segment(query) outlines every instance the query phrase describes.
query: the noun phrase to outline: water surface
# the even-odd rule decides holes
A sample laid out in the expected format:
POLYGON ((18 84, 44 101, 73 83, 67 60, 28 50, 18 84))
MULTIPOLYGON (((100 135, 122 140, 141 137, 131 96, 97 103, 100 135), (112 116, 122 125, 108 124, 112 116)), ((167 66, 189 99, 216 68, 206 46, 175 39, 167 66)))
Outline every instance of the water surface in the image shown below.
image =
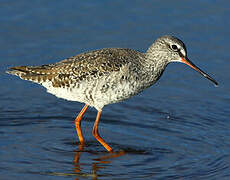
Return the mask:
POLYGON ((229 57, 229 1, 193 1, 189 2, 181 1, 101 1, 96 2, 86 1, 78 2, 73 0, 67 1, 18 1, 0 1, 0 50, 0 145, 0 179, 110 179, 226 179, 230 179, 230 123, 229 118, 230 110, 229 57), (139 95, 121 103, 107 106, 103 110, 99 130, 101 135, 115 150, 115 154, 109 154, 94 138, 91 133, 97 110, 89 108, 82 122, 82 128, 86 143, 84 147, 78 146, 74 123, 74 119, 84 104, 62 100, 46 93, 45 89, 37 85, 6 74, 5 70, 10 66, 25 65, 37 65, 53 63, 81 52, 108 47, 127 47, 143 51, 158 37, 166 34, 176 35, 183 40, 187 46, 189 58, 202 69, 215 77, 220 84, 218 88, 190 68, 178 63, 170 64, 160 80, 156 84, 139 95))

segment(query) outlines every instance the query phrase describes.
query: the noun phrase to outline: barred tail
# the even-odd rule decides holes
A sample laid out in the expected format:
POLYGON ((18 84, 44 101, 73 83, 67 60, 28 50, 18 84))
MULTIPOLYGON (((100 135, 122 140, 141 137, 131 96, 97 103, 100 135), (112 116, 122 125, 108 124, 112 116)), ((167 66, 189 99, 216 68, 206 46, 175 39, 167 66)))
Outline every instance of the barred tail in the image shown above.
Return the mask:
POLYGON ((13 67, 9 68, 9 69, 6 73, 18 76, 19 77, 22 79, 27 80, 34 82, 39 83, 45 82, 47 80, 51 80, 53 78, 53 74, 47 74, 47 69, 45 69, 45 66, 16 66, 18 67, 13 67))

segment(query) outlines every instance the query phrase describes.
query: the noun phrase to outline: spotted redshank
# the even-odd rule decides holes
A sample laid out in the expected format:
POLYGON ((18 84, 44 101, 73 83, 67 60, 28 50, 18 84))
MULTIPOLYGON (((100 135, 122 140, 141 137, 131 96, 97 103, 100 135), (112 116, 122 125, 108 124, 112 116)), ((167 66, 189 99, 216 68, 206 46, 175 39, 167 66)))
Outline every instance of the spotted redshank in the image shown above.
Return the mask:
POLYGON ((149 48, 145 54, 131 49, 117 48, 107 48, 84 53, 71 57, 57 63, 39 66, 24 66, 12 67, 7 73, 18 76, 22 79, 31 81, 40 84, 46 88, 48 92, 60 98, 72 101, 76 101, 86 104, 75 119, 75 124, 80 143, 83 144, 84 140, 81 129, 81 120, 89 105, 96 108, 98 112, 92 133, 95 138, 110 152, 112 152, 112 148, 100 137, 98 130, 98 126, 102 110, 102 108, 106 105, 119 102, 129 98, 139 93, 154 84, 161 76, 167 65, 171 62, 182 62, 193 68, 216 85, 218 85, 218 83, 206 73, 201 70, 188 59, 186 48, 183 42, 177 38, 172 36, 162 36, 156 40, 149 48))

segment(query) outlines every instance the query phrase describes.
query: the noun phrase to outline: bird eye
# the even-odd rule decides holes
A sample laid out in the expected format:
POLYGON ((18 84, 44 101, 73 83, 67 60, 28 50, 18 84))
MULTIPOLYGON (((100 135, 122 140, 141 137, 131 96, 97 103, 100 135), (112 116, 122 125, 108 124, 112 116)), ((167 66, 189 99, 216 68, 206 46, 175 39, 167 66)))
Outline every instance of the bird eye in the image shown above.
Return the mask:
POLYGON ((177 45, 174 45, 174 43, 171 47, 174 51, 178 51, 178 49, 177 45))

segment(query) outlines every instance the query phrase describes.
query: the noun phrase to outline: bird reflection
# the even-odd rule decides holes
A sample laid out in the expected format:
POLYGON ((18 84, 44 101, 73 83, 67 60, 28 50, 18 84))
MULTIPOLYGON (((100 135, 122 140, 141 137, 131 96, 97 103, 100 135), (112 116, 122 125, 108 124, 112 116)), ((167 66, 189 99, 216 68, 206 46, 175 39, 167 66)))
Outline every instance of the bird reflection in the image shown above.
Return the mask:
MULTIPOLYGON (((92 174, 88 173, 83 173, 82 170, 83 170, 80 165, 80 157, 83 152, 84 154, 84 144, 79 144, 78 149, 79 150, 75 153, 73 162, 74 166, 74 173, 75 173, 80 176, 88 177, 92 177, 92 180, 97 180, 99 175, 97 175, 97 171, 102 168, 104 168, 106 167, 102 165, 104 164, 108 164, 111 163, 113 158, 116 158, 125 155, 125 151, 113 152, 110 153, 103 156, 98 157, 93 159, 92 164, 92 174)), ((78 177, 74 180, 78 180, 79 179, 78 177)), ((103 176, 102 174, 101 176, 103 176)))

